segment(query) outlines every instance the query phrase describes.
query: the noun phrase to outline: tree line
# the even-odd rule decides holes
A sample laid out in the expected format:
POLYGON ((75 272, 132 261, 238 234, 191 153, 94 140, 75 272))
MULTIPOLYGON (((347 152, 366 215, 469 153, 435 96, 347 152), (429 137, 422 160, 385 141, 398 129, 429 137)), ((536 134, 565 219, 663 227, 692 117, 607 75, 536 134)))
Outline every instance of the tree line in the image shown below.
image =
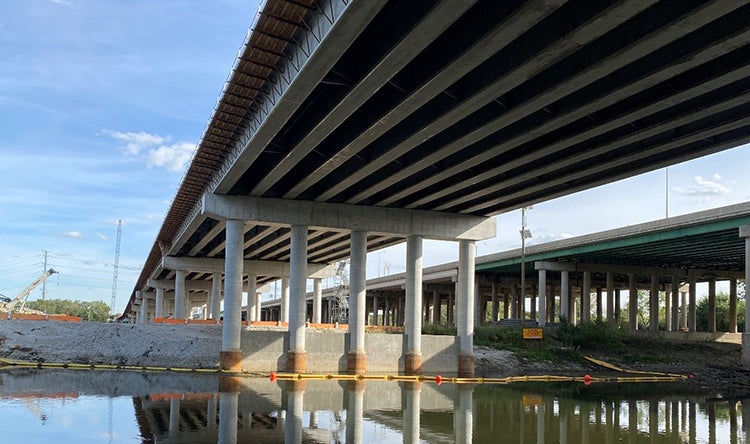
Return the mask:
POLYGON ((81 317, 83 321, 100 322, 106 322, 109 320, 110 308, 104 301, 93 301, 95 302, 63 299, 48 299, 46 300, 40 300, 30 301, 26 303, 26 307, 44 312, 48 314, 64 314, 81 317))

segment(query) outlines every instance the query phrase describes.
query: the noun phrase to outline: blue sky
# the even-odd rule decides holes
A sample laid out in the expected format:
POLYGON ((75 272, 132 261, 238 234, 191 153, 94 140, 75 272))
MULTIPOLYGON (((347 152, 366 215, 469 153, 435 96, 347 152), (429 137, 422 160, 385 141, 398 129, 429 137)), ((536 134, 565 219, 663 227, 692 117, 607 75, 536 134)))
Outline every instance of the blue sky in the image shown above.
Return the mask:
MULTIPOLYGON (((257 10, 256 0, 173 1, 55 0, 5 0, 0 3, 0 265, 0 293, 12 297, 42 272, 42 250, 49 251, 49 265, 60 271, 48 282, 47 297, 110 301, 117 221, 123 219, 117 302, 122 310, 192 155, 257 10)), ((536 242, 548 241, 665 217, 665 174, 663 170, 534 206, 527 217, 536 242)), ((750 181, 746 179, 750 148, 742 147, 670 168, 670 216, 750 200, 750 181)), ((520 213, 516 211, 498 217, 499 238, 479 243, 478 252, 484 254, 519 247, 520 213)), ((398 246, 369 255, 368 276, 403 271, 404 246, 398 246)), ((457 247, 452 243, 428 242, 425 246, 425 266, 456 259, 457 247)), ((30 299, 42 297, 37 290, 30 299)))

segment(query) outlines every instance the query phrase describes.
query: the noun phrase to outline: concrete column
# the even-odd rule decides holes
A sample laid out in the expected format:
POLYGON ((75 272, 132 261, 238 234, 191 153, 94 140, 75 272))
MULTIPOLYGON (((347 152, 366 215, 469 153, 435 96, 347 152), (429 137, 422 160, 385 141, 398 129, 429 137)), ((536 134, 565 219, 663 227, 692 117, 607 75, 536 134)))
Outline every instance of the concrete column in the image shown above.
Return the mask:
POLYGON ((459 348, 458 369, 459 376, 474 375, 473 331, 474 321, 474 294, 475 265, 476 247, 475 241, 459 240, 459 266, 457 280, 457 309, 458 313, 457 324, 457 331, 459 348))
POLYGON ((364 373, 366 366, 365 343, 366 297, 366 264, 367 242, 367 232, 361 231, 351 231, 350 290, 349 315, 349 350, 347 358, 347 370, 352 373, 364 373))
POLYGON ((708 280, 708 332, 717 332, 716 325, 716 278, 712 278, 708 280))
POLYGON ((160 318, 164 317, 164 311, 163 313, 164 303, 164 288, 156 288, 155 305, 155 317, 160 318))
POLYGON ((581 322, 589 322, 591 313, 591 275, 590 271, 583 271, 583 280, 581 294, 581 322))
POLYGON ((222 278, 221 273, 212 273, 212 282, 210 295, 209 302, 209 315, 211 319, 219 320, 221 314, 221 310, 222 282, 222 278))
POLYGON ((380 305, 380 301, 377 293, 376 293, 372 295, 372 325, 380 325, 380 320, 378 314, 379 309, 380 305))
POLYGON ((560 315, 561 321, 563 317, 572 323, 570 317, 570 298, 569 275, 569 271, 561 271, 561 281, 560 304, 560 315))
POLYGON ((436 289, 432 291, 432 304, 433 316, 432 323, 437 325, 440 324, 441 316, 441 301, 439 292, 436 289))
POLYGON ((281 291, 280 314, 280 322, 289 322, 290 305, 290 281, 288 277, 282 277, 281 282, 281 291))
POLYGON ((597 286, 596 291, 596 320, 600 322, 603 320, 603 305, 602 288, 597 286))
POLYGON ((511 296, 511 306, 512 304, 511 313, 511 319, 521 319, 519 306, 518 301, 518 288, 516 284, 512 283, 510 288, 511 296))
POLYGON ((688 317, 687 316, 688 307, 687 298, 687 292, 681 291, 680 294, 681 300, 680 323, 680 328, 687 330, 688 325, 687 322, 688 317))
POLYGON ((406 316, 405 320, 406 348, 404 355, 404 368, 406 373, 421 373, 422 365, 421 345, 422 311, 422 248, 423 240, 421 236, 407 236, 406 265, 406 316))
POLYGON ((609 324, 614 324, 614 273, 610 272, 606 272, 606 276, 607 294, 606 319, 609 324))
POLYGON ((225 260, 224 319, 222 334, 222 347, 220 353, 220 369, 230 371, 241 371, 242 365, 242 358, 240 346, 243 259, 244 225, 243 220, 227 220, 225 229, 226 235, 225 260))
POLYGON ((659 290, 659 277, 655 275, 652 275, 651 280, 651 284, 649 300, 649 331, 654 332, 658 332, 659 310, 658 296, 659 290))
POLYGON ((182 270, 175 270, 175 296, 174 319, 186 319, 187 315, 185 312, 186 304, 186 291, 185 282, 186 272, 182 270))
POLYGON ((452 290, 448 292, 447 307, 447 322, 449 326, 455 325, 454 317, 455 311, 454 303, 455 297, 454 298, 455 292, 452 290))
POLYGON ((671 317, 670 322, 668 328, 669 331, 679 331, 679 297, 680 277, 675 274, 672 278, 672 283, 671 294, 672 298, 671 303, 671 317))
POLYGON ((316 277, 313 281, 313 308, 312 323, 321 323, 322 301, 322 279, 316 277))
POLYGON ((384 310, 383 325, 385 326, 389 326, 391 325, 390 312, 391 309, 390 304, 390 298, 387 296, 385 296, 384 301, 384 310))
POLYGON ((287 363, 286 370, 295 373, 306 373, 306 330, 305 326, 307 310, 306 293, 307 259, 308 227, 301 225, 292 225, 291 230, 291 242, 289 291, 289 302, 288 306, 289 316, 288 324, 289 338, 289 349, 287 353, 287 363))
POLYGON ((729 286, 729 333, 737 333, 737 279, 730 279, 729 286))
POLYGON ((147 304, 142 291, 136 291, 136 300, 139 301, 139 309, 136 320, 136 324, 145 324, 146 316, 147 304))
POLYGON ((697 320, 696 316, 697 304, 697 284, 696 277, 691 275, 689 278, 689 296, 688 319, 688 330, 691 332, 695 332, 697 328, 697 320))
POLYGON ((258 322, 262 320, 262 300, 261 295, 260 293, 256 293, 255 297, 256 301, 256 311, 255 318, 258 322))
POLYGON ((499 309, 498 288, 499 284, 492 282, 491 287, 491 322, 497 322, 499 319, 499 309))
POLYGON ((539 293, 538 302, 538 323, 539 327, 543 327, 546 325, 546 321, 547 281, 547 270, 541 269, 538 272, 538 281, 539 279, 538 288, 539 293))
POLYGON ((257 275, 255 274, 248 274, 247 297, 248 302, 247 313, 247 321, 255 321, 260 319, 256 319, 257 309, 257 275))

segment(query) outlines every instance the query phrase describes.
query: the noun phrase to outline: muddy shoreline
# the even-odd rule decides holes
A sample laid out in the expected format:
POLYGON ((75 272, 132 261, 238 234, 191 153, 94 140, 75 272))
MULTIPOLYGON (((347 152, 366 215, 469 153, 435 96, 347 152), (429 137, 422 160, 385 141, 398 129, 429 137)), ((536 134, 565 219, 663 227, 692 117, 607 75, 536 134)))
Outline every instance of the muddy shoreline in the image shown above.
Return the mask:
MULTIPOLYGON (((216 368, 221 342, 221 331, 217 326, 145 325, 81 323, 77 324, 37 321, 0 321, 0 357, 15 360, 42 362, 127 365, 196 368, 216 368)), ((647 343, 639 342, 614 351, 600 350, 577 350, 580 355, 592 356, 624 369, 684 375, 691 389, 700 389, 710 397, 740 399, 750 398, 750 371, 740 367, 741 346, 734 344, 699 342, 684 343, 680 342, 652 341, 647 343)), ((495 377, 532 375, 592 376, 613 375, 612 371, 584 360, 539 360, 529 359, 510 351, 477 346, 475 350, 476 376, 495 377)))

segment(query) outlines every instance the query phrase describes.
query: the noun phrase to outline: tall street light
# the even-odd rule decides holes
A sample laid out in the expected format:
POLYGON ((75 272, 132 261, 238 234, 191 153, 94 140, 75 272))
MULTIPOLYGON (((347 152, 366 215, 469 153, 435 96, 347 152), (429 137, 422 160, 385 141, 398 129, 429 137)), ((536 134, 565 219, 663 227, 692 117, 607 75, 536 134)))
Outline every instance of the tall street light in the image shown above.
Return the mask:
POLYGON ((534 206, 528 206, 526 207, 522 207, 521 212, 521 228, 520 232, 521 238, 521 294, 518 302, 519 312, 520 310, 519 317, 523 325, 523 321, 525 318, 525 298, 526 294, 525 275, 525 240, 533 237, 530 230, 526 228, 526 210, 531 210, 534 206))

